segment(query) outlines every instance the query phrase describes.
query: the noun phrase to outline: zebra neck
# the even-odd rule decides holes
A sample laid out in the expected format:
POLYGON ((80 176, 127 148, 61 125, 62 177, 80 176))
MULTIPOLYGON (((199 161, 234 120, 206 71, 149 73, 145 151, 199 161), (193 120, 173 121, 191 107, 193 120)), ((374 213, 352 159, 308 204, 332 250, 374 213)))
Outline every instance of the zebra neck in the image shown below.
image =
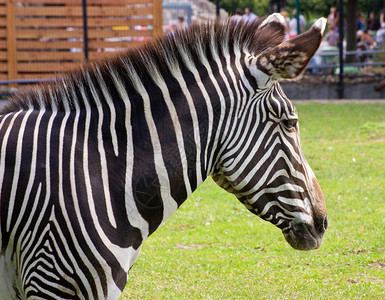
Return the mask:
POLYGON ((206 104, 195 104, 186 110, 186 99, 172 94, 169 98, 163 97, 159 91, 135 98, 135 101, 131 101, 131 118, 129 122, 131 131, 131 149, 127 153, 133 152, 131 172, 133 195, 139 213, 149 222, 149 235, 162 223, 166 221, 176 210, 207 177, 212 167, 212 161, 214 154, 214 140, 216 128, 214 124, 214 112, 209 112, 206 104))
POLYGON ((67 82, 70 98, 76 106, 96 124, 89 138, 97 144, 94 148, 101 161, 105 161, 109 184, 117 207, 122 206, 118 195, 125 195, 125 208, 130 222, 138 222, 134 226, 141 229, 144 238, 150 234, 176 210, 206 178, 211 172, 215 165, 221 133, 218 129, 225 120, 225 105, 224 100, 228 95, 215 79, 215 75, 207 65, 204 75, 199 74, 197 69, 172 74, 166 73, 162 76, 143 71, 140 77, 136 68, 129 68, 129 63, 119 64, 115 62, 103 67, 96 65, 82 72, 79 82, 67 82), (141 77, 146 73, 147 79, 141 77), (120 182, 125 182, 123 187, 120 182))

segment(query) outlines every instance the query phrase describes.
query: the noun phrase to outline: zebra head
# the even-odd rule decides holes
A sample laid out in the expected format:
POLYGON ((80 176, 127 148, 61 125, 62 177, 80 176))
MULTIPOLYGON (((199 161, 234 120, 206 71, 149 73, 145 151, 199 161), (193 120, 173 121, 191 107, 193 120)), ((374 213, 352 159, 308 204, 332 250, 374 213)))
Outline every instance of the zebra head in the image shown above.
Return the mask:
POLYGON ((281 23, 285 21, 277 14, 273 14, 264 21, 256 33, 259 42, 268 44, 280 29, 282 38, 271 47, 267 47, 259 54, 243 52, 242 58, 245 75, 244 83, 254 86, 253 90, 236 113, 238 117, 231 122, 232 129, 227 136, 215 171, 212 177, 217 184, 235 195, 250 211, 280 228, 288 243, 295 249, 304 250, 317 249, 320 245, 327 226, 327 218, 324 197, 313 171, 308 164, 301 149, 297 111, 280 87, 278 80, 295 78, 301 75, 320 44, 325 26, 325 18, 319 19, 309 31, 286 42, 282 42, 283 34, 281 23))

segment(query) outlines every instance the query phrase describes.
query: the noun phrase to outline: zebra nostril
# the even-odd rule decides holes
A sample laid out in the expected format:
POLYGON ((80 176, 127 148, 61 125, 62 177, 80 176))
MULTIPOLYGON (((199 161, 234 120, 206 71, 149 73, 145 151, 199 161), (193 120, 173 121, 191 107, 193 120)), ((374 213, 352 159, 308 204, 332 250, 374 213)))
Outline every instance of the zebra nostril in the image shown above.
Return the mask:
POLYGON ((327 216, 325 216, 323 222, 323 227, 324 231, 326 231, 328 227, 328 220, 327 216))

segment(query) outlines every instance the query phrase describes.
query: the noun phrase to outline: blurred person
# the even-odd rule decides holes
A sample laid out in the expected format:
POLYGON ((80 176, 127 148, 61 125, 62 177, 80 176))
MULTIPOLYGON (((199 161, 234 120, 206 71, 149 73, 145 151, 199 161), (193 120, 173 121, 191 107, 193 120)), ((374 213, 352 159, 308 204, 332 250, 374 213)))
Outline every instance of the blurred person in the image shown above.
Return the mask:
POLYGON ((251 23, 252 21, 253 23, 253 21, 258 19, 257 15, 252 12, 251 11, 247 6, 244 10, 244 16, 242 17, 246 18, 244 19, 251 23))
MULTIPOLYGON (((292 17, 289 22, 289 30, 290 38, 291 38, 295 37, 298 33, 297 24, 297 11, 295 8, 292 13, 292 17)), ((300 14, 299 17, 300 33, 304 32, 305 31, 306 21, 304 16, 300 14)))
POLYGON ((287 11, 281 11, 281 13, 280 13, 285 19, 286 23, 285 30, 285 34, 283 42, 284 41, 285 41, 289 40, 290 36, 290 32, 289 27, 290 17, 289 19, 287 11))
POLYGON ((373 45, 374 41, 372 37, 368 32, 368 29, 364 29, 360 35, 359 39, 359 43, 363 43, 369 47, 373 45))
MULTIPOLYGON (((374 41, 371 35, 369 34, 367 29, 363 30, 361 30, 357 32, 358 41, 357 44, 357 50, 367 50, 371 49, 374 43, 374 41)), ((359 55, 359 58, 362 63, 363 62, 367 60, 369 56, 368 54, 364 53, 363 53, 359 55)))
MULTIPOLYGON (((374 41, 372 37, 368 32, 368 29, 367 29, 356 32, 359 39, 357 43, 357 50, 367 50, 371 49, 374 43, 374 41)), ((360 62, 361 61, 362 62, 366 61, 369 57, 369 55, 365 53, 363 53, 359 55, 360 62)))
POLYGON ((376 35, 376 41, 378 46, 385 46, 385 23, 384 21, 381 25, 379 30, 377 30, 376 35))
POLYGON ((380 24, 378 19, 375 17, 375 13, 374 12, 370 12, 367 22, 367 29, 369 30, 369 34, 371 32, 377 31, 380 27, 380 24))
POLYGON ((338 27, 338 14, 335 7, 331 7, 330 10, 330 14, 328 15, 327 22, 329 27, 332 25, 335 31, 338 27))
POLYGON ((365 28, 365 21, 363 13, 359 12, 358 11, 357 17, 357 21, 356 19, 357 28, 356 26, 357 31, 362 30, 366 29, 365 28))
POLYGON ((287 27, 288 25, 289 27, 290 17, 289 19, 287 11, 281 11, 280 13, 285 19, 287 27))
POLYGON ((242 15, 242 10, 239 8, 238 7, 235 11, 235 13, 231 18, 237 21, 239 21, 243 18, 242 15))
POLYGON ((332 25, 329 25, 329 30, 325 37, 326 40, 329 46, 338 46, 340 41, 339 34, 335 29, 336 28, 332 25))
POLYGON ((179 16, 178 19, 176 26, 177 29, 184 29, 188 27, 188 25, 187 25, 183 16, 179 16))
POLYGON ((172 24, 168 29, 167 33, 171 35, 174 35, 177 30, 182 30, 187 28, 188 26, 185 22, 183 16, 179 16, 176 23, 172 24))

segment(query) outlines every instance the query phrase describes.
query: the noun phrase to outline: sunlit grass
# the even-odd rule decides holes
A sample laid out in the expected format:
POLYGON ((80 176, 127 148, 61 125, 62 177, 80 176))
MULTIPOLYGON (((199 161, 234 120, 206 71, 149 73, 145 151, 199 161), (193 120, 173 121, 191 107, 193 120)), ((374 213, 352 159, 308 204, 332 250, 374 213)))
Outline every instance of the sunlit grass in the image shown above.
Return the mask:
POLYGON ((316 174, 325 195, 330 224, 320 250, 305 252, 293 250, 285 241, 279 229, 249 213, 234 197, 219 188, 211 180, 207 180, 166 223, 145 242, 140 256, 130 273, 130 277, 121 299, 383 299, 385 290, 385 104, 310 104, 297 106, 300 116, 302 147, 309 162, 316 174))

